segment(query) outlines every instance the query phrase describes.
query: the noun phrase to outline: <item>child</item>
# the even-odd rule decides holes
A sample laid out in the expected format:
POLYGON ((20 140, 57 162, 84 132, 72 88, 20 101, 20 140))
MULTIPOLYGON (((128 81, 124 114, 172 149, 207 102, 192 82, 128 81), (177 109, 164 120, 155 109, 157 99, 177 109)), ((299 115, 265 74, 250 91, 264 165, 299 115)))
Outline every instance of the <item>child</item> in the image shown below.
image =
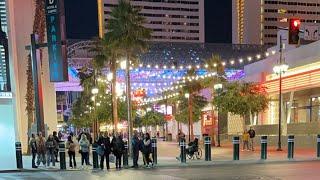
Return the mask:
POLYGON ((243 133, 242 137, 243 145, 243 150, 242 151, 246 150, 245 149, 245 146, 248 152, 249 150, 249 143, 248 145, 249 141, 249 133, 245 130, 243 133))

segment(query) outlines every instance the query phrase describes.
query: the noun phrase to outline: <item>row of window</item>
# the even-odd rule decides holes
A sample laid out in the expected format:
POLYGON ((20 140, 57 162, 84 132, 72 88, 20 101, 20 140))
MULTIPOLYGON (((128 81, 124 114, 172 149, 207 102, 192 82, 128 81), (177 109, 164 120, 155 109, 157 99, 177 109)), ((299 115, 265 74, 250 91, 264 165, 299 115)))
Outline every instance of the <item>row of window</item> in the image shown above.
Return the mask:
POLYGON ((199 4, 199 2, 197 1, 191 1, 175 0, 131 0, 133 1, 152 2, 171 3, 175 3, 179 4, 177 3, 184 4, 199 4))
POLYGON ((264 37, 269 38, 277 38, 277 34, 264 34, 264 37))
POLYGON ((165 39, 180 40, 199 40, 199 37, 183 37, 175 36, 171 37, 165 36, 152 36, 152 39, 165 39))
POLYGON ((191 26, 199 26, 199 23, 194 23, 180 22, 170 22, 156 21, 151 21, 147 24, 154 24, 169 25, 176 25, 191 26))
POLYGON ((192 30, 178 29, 151 29, 155 32, 166 32, 179 33, 177 32, 186 33, 199 33, 199 30, 192 30))
MULTIPOLYGON (((159 17, 174 18, 180 18, 195 19, 199 19, 199 16, 194 16, 178 15, 172 15, 162 14, 158 14, 142 13, 138 13, 141 15, 145 17, 159 17)), ((104 11, 105 16, 106 15, 110 15, 111 13, 111 11, 104 11)))
MULTIPOLYGON (((289 10, 283 13, 292 14, 309 14, 320 15, 320 11, 316 12, 317 11, 301 11, 293 10, 289 10)), ((264 9, 264 12, 269 13, 278 13, 282 12, 282 10, 278 9, 264 9)))
MULTIPOLYGON (((284 22, 288 22, 288 18, 264 18, 265 21, 270 21, 277 22, 275 21, 284 22)), ((305 19, 300 19, 301 22, 314 23, 320 23, 320 20, 305 19)))
POLYGON ((176 11, 183 11, 194 12, 198 12, 199 10, 200 9, 185 8, 180 8, 166 7, 162 7, 146 6, 141 7, 144 9, 160 10, 176 11))
POLYGON ((281 1, 282 0, 276 1, 267 0, 263 2, 266 4, 276 4, 287 5, 302 6, 320 6, 320 4, 318 3, 311 3, 301 2, 297 2, 281 1))

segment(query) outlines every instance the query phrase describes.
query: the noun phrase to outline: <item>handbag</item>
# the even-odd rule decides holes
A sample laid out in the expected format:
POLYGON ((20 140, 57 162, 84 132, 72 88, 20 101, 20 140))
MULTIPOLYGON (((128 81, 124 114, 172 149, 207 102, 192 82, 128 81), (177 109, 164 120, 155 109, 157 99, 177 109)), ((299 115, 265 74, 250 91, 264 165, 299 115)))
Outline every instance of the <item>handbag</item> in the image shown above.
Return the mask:
POLYGON ((114 163, 115 163, 115 158, 114 154, 109 154, 109 162, 114 163))

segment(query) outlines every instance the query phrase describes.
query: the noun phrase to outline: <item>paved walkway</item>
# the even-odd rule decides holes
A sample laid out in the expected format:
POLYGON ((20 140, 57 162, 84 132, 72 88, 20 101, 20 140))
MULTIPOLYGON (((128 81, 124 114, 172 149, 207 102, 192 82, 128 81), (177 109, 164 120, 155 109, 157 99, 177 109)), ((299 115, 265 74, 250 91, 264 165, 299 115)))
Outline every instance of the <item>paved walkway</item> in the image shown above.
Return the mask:
MULTIPOLYGON (((268 156, 267 160, 260 160, 260 148, 256 146, 255 151, 240 151, 240 161, 233 161, 233 149, 231 143, 222 143, 222 147, 212 147, 212 161, 204 161, 204 149, 201 145, 200 147, 202 150, 202 158, 199 160, 191 160, 187 159, 187 164, 181 164, 175 157, 179 156, 180 150, 177 142, 168 142, 158 141, 158 165, 156 166, 163 167, 194 166, 220 165, 247 163, 245 164, 255 163, 288 162, 287 155, 287 147, 283 147, 283 151, 276 151, 276 147, 268 147, 268 156)), ((305 149, 295 148, 294 159, 289 161, 306 161, 317 160, 316 155, 316 149, 305 149)), ((31 170, 31 156, 24 156, 23 159, 24 169, 31 170)), ((42 166, 39 167, 40 170, 59 170, 59 163, 56 163, 56 167, 51 167, 49 168, 42 166)), ((77 163, 79 169, 81 160, 79 154, 76 155, 77 163)), ((140 155, 140 165, 143 164, 142 159, 142 155, 140 155)), ((66 161, 68 168, 69 162, 67 154, 66 161)), ((5 168, 3 168, 5 164, 1 163, 3 167, 0 166, 0 170, 5 168)), ((116 166, 111 162, 111 169, 116 166)), ((90 161, 92 164, 92 156, 90 156, 90 161)), ((131 166, 132 161, 130 158, 129 162, 131 166)), ((92 166, 87 168, 92 169, 92 166)))

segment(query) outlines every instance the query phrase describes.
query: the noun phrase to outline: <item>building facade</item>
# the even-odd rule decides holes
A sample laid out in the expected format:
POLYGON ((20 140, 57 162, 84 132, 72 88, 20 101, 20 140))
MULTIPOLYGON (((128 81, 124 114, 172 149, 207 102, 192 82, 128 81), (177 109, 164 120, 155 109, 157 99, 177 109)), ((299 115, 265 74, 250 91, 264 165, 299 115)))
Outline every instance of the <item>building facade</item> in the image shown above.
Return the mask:
POLYGON ((275 45, 277 41, 277 36, 278 28, 287 28, 289 24, 288 20, 292 17, 300 18, 303 25, 309 25, 320 24, 320 0, 232 0, 232 26, 233 30, 232 35, 232 42, 235 44, 256 44, 275 45))
MULTIPOLYGON (((0 0, 1 28, 1 37, 5 34, 7 39, 8 53, 8 63, 5 63, 6 59, 4 51, 3 38, 1 38, 0 45, 1 55, 0 71, 1 87, 7 86, 10 81, 10 90, 7 88, 0 88, 0 112, 2 117, 0 121, 0 143, 7 148, 0 148, 0 170, 5 162, 5 167, 12 169, 16 167, 15 160, 7 159, 13 155, 15 159, 15 142, 21 142, 23 154, 27 152, 28 144, 28 137, 30 133, 28 130, 28 123, 26 110, 26 100, 25 100, 27 85, 27 76, 26 74, 29 51, 24 47, 29 45, 31 40, 30 35, 32 32, 35 8, 33 0, 26 0, 22 1, 18 0, 0 0), (13 166, 8 164, 12 162, 13 166), (13 153, 9 155, 8 153, 13 153)), ((49 63, 46 48, 43 48, 43 60, 41 66, 41 79, 43 95, 44 123, 48 126, 47 133, 51 133, 57 130, 56 97, 55 93, 54 83, 50 82, 49 73, 49 63)), ((38 51, 38 57, 40 57, 40 53, 38 51)))
MULTIPOLYGON (((141 15, 145 17, 146 19, 145 27, 152 29, 152 41, 171 42, 205 42, 204 17, 204 0, 130 0, 130 2, 133 6, 137 8, 141 8, 141 15)), ((118 0, 98 0, 99 20, 99 26, 100 36, 108 29, 107 25, 110 15, 112 8, 117 6, 118 0)))
MULTIPOLYGON (((298 146, 315 146, 316 136, 320 131, 320 47, 320 41, 316 41, 316 42, 293 49, 286 49, 283 55, 285 63, 289 65, 289 70, 282 75, 282 84, 281 88, 282 92, 282 101, 281 105, 282 111, 279 112, 279 98, 280 82, 279 75, 273 73, 273 67, 279 62, 280 52, 276 53, 261 61, 245 66, 244 70, 246 75, 245 80, 249 82, 256 82, 266 86, 268 94, 270 98, 268 109, 260 113, 255 117, 255 121, 246 125, 254 126, 258 135, 278 135, 279 117, 279 113, 281 113, 281 132, 284 139, 290 134, 295 135, 297 140, 298 146)), ((271 141, 276 139, 272 136, 271 141)))

